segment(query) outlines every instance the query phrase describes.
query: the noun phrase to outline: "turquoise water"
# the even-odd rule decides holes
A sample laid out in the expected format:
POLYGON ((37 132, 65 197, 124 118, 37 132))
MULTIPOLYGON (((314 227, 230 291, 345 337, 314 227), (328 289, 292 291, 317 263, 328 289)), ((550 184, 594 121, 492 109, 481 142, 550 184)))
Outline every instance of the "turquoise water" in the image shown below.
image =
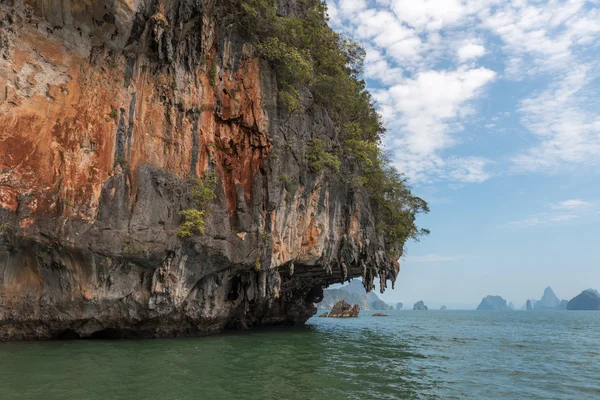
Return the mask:
POLYGON ((371 317, 369 312, 362 312, 360 318, 347 320, 314 318, 304 327, 285 329, 271 329, 191 339, 138 341, 87 341, 31 343, 0 343, 0 399, 307 399, 581 399, 600 398, 600 312, 479 312, 463 311, 393 312, 386 318, 371 317))

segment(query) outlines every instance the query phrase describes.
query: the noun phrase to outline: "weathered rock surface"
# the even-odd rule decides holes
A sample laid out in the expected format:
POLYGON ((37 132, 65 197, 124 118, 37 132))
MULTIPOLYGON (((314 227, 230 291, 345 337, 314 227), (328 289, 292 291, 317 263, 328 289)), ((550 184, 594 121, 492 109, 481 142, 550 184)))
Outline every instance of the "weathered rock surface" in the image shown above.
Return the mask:
MULTIPOLYGON (((365 194, 327 175, 312 173, 306 164, 307 142, 313 138, 337 139, 336 130, 326 112, 304 97, 305 112, 289 113, 278 105, 276 77, 268 66, 253 56, 252 47, 238 31, 236 8, 233 1, 187 0, 90 1, 86 0, 0 0, 0 340, 45 339, 67 337, 157 337, 211 334, 226 328, 246 328, 258 325, 303 323, 316 312, 314 304, 322 299, 323 286, 361 276, 369 292, 375 276, 380 278, 382 291, 388 280, 395 281, 399 267, 397 250, 385 248, 365 194), (183 221, 180 211, 193 206, 189 177, 201 177, 205 171, 216 176, 216 199, 209 204, 205 233, 181 240, 176 233, 183 221)), ((294 1, 280 1, 280 6, 294 9, 294 1)))
POLYGON ((329 313, 328 318, 353 318, 358 317, 361 308, 357 305, 351 305, 347 303, 343 300, 341 300, 335 304, 333 308, 329 313))
POLYGON ((486 311, 507 310, 512 310, 508 306, 506 301, 500 296, 486 296, 477 308, 478 311, 486 311))
POLYGON ((568 310, 583 310, 587 311, 600 310, 600 296, 597 291, 593 290, 586 290, 574 298, 569 301, 567 307, 568 310))
POLYGON ((418 302, 414 304, 413 309, 415 311, 424 311, 428 310, 428 307, 425 305, 423 301, 418 301, 418 302))

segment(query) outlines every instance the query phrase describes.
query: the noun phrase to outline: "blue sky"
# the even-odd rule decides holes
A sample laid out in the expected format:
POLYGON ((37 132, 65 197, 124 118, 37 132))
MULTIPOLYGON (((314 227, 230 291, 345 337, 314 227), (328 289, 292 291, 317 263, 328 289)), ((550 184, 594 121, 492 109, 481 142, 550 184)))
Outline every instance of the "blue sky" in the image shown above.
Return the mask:
POLYGON ((430 203, 432 212, 418 221, 433 233, 419 243, 409 243, 395 291, 387 291, 383 299, 411 304, 421 299, 450 306, 475 306, 486 294, 498 294, 520 306, 529 298, 540 298, 545 287, 551 285, 559 297, 569 299, 588 287, 600 288, 600 78, 600 0, 511 0, 327 0, 332 27, 361 43, 367 51, 364 76, 386 122, 388 133, 385 145, 393 154, 396 167, 410 177, 414 191, 430 203))

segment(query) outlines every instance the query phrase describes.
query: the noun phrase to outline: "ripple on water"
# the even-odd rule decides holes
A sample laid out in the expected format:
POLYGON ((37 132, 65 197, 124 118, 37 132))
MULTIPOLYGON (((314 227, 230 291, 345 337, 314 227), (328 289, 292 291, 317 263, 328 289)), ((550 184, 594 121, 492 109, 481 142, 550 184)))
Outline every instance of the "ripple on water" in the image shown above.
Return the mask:
POLYGON ((268 329, 196 339, 119 342, 102 342, 0 343, 0 383, 2 399, 128 399, 303 399, 498 399, 577 399, 600 398, 600 381, 597 374, 600 369, 600 313, 488 313, 448 311, 444 313, 395 312, 383 320, 367 316, 352 320, 312 319, 308 326, 297 329, 268 329))

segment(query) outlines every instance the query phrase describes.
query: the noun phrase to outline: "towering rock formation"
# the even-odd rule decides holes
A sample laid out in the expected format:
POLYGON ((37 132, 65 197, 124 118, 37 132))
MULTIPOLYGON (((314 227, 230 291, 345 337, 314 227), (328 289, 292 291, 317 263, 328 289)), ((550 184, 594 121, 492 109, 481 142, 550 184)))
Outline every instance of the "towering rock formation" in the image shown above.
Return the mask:
POLYGON ((398 302, 396 306, 396 310, 402 310, 403 308, 403 303, 399 302, 398 302))
POLYGON ((428 309, 428 308, 424 303, 424 301, 418 301, 418 302, 414 304, 413 309, 415 311, 427 311, 428 309))
MULTIPOLYGON (((335 143, 338 134, 326 111, 305 92, 301 99, 305 111, 290 113, 278 103, 276 76, 271 68, 257 57, 240 32, 233 0, 139 0, 135 1, 81 0, 3 0, 0 9, 0 340, 72 337, 157 337, 215 333, 226 327, 243 328, 256 325, 301 323, 315 313, 314 303, 322 300, 323 286, 360 276, 371 291, 375 275, 381 278, 381 290, 398 275, 400 250, 387 248, 378 231, 367 193, 325 174, 312 172, 306 161, 309 139, 326 139, 335 143), (214 182, 214 194, 202 216, 206 221, 204 232, 184 239, 176 235, 184 220, 181 210, 191 209, 200 190, 191 178, 214 182)), ((280 0, 282 9, 293 10, 295 1, 280 0)))
POLYGON ((477 308, 478 311, 506 310, 510 310, 507 304, 506 300, 499 296, 488 296, 483 298, 481 304, 477 308))
POLYGON ((561 301, 554 292, 551 287, 547 287, 544 292, 544 294, 540 301, 534 303, 534 309, 539 310, 549 310, 556 309, 561 305, 561 301))
POLYGON ((533 310, 532 301, 528 299, 526 303, 525 307, 527 311, 531 311, 533 310))

